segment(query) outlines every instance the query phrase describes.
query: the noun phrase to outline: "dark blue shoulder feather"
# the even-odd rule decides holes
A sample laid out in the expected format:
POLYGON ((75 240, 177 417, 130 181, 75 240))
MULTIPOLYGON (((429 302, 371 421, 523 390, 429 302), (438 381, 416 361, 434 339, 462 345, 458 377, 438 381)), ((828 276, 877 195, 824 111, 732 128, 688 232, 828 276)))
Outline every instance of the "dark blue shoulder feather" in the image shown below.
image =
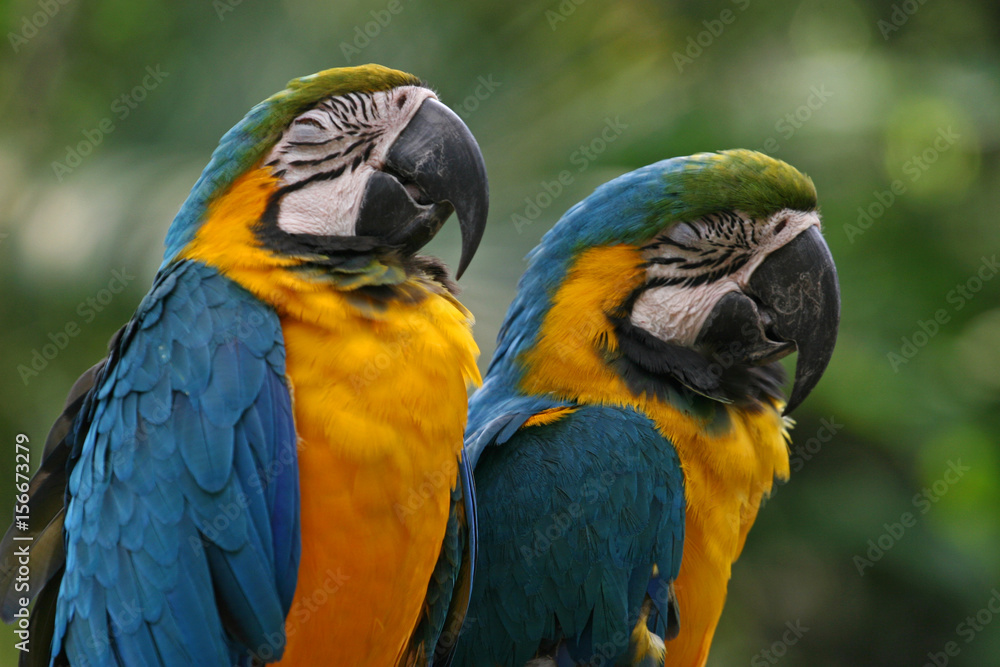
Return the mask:
POLYGON ((530 417, 544 410, 559 407, 571 407, 573 404, 549 397, 529 396, 512 393, 508 388, 506 379, 497 375, 489 375, 480 389, 474 393, 469 402, 469 414, 465 438, 465 446, 470 466, 474 471, 484 450, 491 445, 501 445, 507 442, 530 417))
MULTIPOLYGON (((608 406, 582 406, 553 423, 517 429, 501 447, 485 446, 498 438, 486 439, 474 474, 479 502, 480 558, 468 619, 457 652, 456 665, 521 665, 537 655, 568 655, 574 660, 588 661, 599 648, 609 665, 628 653, 628 640, 648 593, 654 564, 665 582, 673 581, 680 567, 684 527, 684 493, 682 472, 675 450, 647 417, 630 409, 608 406)), ((508 424, 525 421, 521 407, 512 411, 484 402, 474 409, 489 410, 491 419, 483 419, 479 430, 503 433, 508 424), (509 417, 504 427, 486 427, 509 417)))

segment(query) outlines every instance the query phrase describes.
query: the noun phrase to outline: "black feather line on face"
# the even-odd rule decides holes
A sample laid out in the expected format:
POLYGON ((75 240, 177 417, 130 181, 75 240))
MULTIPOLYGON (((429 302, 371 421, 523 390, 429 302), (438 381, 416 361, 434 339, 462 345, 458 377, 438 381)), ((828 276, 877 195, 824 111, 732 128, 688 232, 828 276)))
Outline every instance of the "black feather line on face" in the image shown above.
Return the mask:
POLYGON ((700 399, 733 404, 737 407, 756 411, 763 407, 765 400, 784 400, 782 389, 786 376, 784 369, 778 362, 758 367, 731 361, 734 355, 717 354, 713 359, 694 349, 664 341, 633 324, 627 315, 609 315, 617 340, 618 353, 610 356, 609 363, 621 377, 634 395, 648 394, 668 401, 671 394, 682 394, 696 404, 700 399))
MULTIPOLYGON (((281 187, 272 193, 262 215, 252 230, 260 246, 279 255, 297 260, 288 270, 317 275, 351 272, 361 269, 372 260, 401 267, 407 277, 417 277, 424 285, 409 284, 360 286, 351 290, 350 297, 369 302, 382 302, 401 299, 418 301, 426 297, 427 291, 457 294, 458 288, 449 275, 448 269, 442 261, 429 256, 411 255, 375 236, 333 236, 285 232, 278 224, 281 202, 286 195, 316 182, 340 178, 347 171, 353 172, 370 159, 377 141, 386 131, 373 125, 381 115, 370 94, 350 93, 325 99, 316 106, 333 127, 342 132, 328 139, 313 141, 287 142, 291 146, 319 147, 349 138, 350 144, 345 148, 320 157, 296 160, 288 164, 294 167, 308 167, 320 165, 334 158, 346 160, 343 164, 281 187)), ((294 121, 330 131, 323 121, 307 116, 294 121)), ((397 101, 400 108, 407 98, 404 92, 397 101)), ((271 175, 281 176, 286 173, 283 168, 271 175)), ((276 159, 266 164, 275 167, 280 160, 276 159)))
MULTIPOLYGON (((331 236, 287 233, 278 226, 278 216, 281 198, 288 192, 294 190, 300 184, 293 184, 274 193, 254 230, 255 235, 262 247, 280 255, 299 259, 299 263, 290 269, 306 272, 334 272, 351 264, 365 263, 366 259, 376 259, 400 265, 408 276, 421 276, 438 285, 441 290, 458 295, 458 287, 450 277, 447 266, 437 258, 419 255, 407 256, 396 247, 387 244, 374 236, 331 236)), ((370 301, 388 301, 401 298, 411 301, 419 300, 426 295, 422 292, 398 286, 363 286, 355 290, 357 296, 370 301)))
POLYGON ((280 188, 271 194, 266 207, 253 231, 262 246, 280 255, 303 258, 303 265, 333 268, 361 254, 387 255, 396 250, 373 237, 353 236, 331 236, 289 233, 279 228, 278 221, 281 201, 284 196, 317 181, 337 179, 346 170, 346 164, 335 169, 317 173, 305 179, 280 188))
POLYGON ((756 411, 772 401, 784 400, 783 387, 786 375, 783 366, 776 362, 761 366, 748 365, 746 350, 709 349, 705 346, 690 347, 666 342, 632 323, 630 317, 637 301, 647 290, 670 286, 693 288, 720 280, 742 269, 753 258, 747 234, 755 235, 755 224, 732 211, 719 211, 701 219, 699 224, 690 224, 692 234, 704 242, 694 246, 664 234, 642 247, 644 251, 672 248, 697 256, 689 258, 672 255, 651 257, 645 261, 647 266, 659 265, 672 266, 678 275, 652 277, 634 290, 615 312, 607 314, 618 343, 616 352, 605 350, 609 363, 623 379, 632 393, 653 395, 667 401, 680 396, 684 402, 693 405, 731 403, 737 407, 756 411))

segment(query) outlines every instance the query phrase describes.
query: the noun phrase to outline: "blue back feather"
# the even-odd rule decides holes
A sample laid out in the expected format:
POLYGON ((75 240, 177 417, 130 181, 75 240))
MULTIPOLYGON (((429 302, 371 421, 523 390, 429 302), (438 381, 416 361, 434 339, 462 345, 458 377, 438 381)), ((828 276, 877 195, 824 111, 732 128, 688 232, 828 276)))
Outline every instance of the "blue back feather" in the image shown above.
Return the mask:
POLYGON ((281 328, 274 312, 210 267, 185 260, 162 272, 117 345, 76 421, 80 441, 70 475, 65 525, 66 567, 58 597, 53 657, 63 652, 73 664, 244 664, 251 653, 273 658, 282 652, 284 619, 292 603, 300 549, 296 439, 285 373, 281 328))
POLYGON ((609 665, 629 652, 629 635, 639 616, 654 563, 668 581, 676 577, 682 559, 684 502, 683 479, 676 453, 647 417, 626 408, 584 406, 552 424, 518 429, 505 444, 485 448, 476 469, 480 538, 479 564, 470 610, 456 656, 456 665, 521 665, 548 647, 580 661, 602 654, 609 665))

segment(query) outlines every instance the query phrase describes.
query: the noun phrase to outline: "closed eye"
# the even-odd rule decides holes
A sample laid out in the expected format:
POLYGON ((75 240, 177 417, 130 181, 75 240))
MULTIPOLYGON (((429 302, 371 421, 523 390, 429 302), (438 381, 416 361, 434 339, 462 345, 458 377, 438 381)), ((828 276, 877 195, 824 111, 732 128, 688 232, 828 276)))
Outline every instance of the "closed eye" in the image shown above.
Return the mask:
POLYGON ((667 237, 671 240, 679 244, 696 244, 698 240, 703 239, 699 229, 686 222, 680 222, 668 231, 667 237))
POLYGON ((287 136, 287 145, 300 146, 320 145, 330 142, 336 134, 319 119, 311 116, 303 116, 295 120, 289 128, 287 136))
POLYGON ((293 122, 293 126, 302 125, 310 125, 323 130, 327 129, 323 124, 316 119, 311 117, 300 117, 293 122))
POLYGON ((291 146, 317 146, 326 144, 333 141, 334 137, 323 140, 312 141, 302 140, 300 141, 296 140, 288 141, 287 144, 291 146))

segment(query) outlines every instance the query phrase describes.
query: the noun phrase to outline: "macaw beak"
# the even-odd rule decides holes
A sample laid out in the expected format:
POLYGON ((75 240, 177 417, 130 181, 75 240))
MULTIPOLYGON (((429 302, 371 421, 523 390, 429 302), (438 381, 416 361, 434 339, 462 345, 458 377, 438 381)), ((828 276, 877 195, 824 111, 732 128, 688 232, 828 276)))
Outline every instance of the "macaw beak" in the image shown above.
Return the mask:
POLYGON ((408 254, 414 253, 431 240, 452 212, 457 213, 462 234, 462 252, 456 276, 460 278, 476 252, 484 231, 488 210, 488 184, 484 160, 477 143, 468 128, 456 114, 435 99, 427 99, 389 149, 383 169, 370 176, 364 195, 356 228, 356 234, 376 237, 408 254))
POLYGON ((791 241, 768 256, 750 277, 747 293, 754 298, 763 317, 762 323, 768 338, 776 341, 793 343, 798 353, 793 390, 784 411, 787 415, 801 404, 821 378, 832 356, 838 333, 840 314, 840 297, 837 273, 831 253, 818 228, 811 226, 791 241))
POLYGON ((830 251, 817 227, 812 226, 766 258, 751 276, 745 293, 737 291, 726 294, 716 303, 699 333, 696 344, 706 350, 724 350, 737 362, 757 366, 769 364, 797 350, 798 354, 793 390, 784 411, 787 415, 801 404, 818 382, 831 358, 837 336, 840 312, 840 296, 836 269, 830 251))

